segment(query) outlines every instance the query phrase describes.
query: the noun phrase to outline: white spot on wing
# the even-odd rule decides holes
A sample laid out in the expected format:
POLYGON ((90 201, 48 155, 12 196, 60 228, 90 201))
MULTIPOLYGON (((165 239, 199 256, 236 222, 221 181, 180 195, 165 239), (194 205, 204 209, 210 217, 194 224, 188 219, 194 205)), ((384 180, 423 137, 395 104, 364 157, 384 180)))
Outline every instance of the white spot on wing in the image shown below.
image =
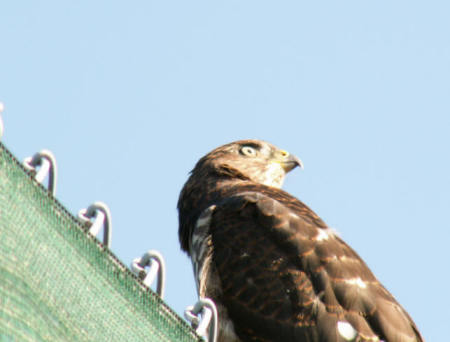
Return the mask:
POLYGON ((329 239, 330 235, 330 232, 326 229, 318 229, 318 233, 315 238, 316 238, 317 241, 323 241, 329 239))
POLYGON ((359 277, 357 278, 353 278, 345 280, 346 283, 348 284, 355 285, 363 289, 367 288, 367 284, 359 277))
POLYGON ((298 219, 299 219, 298 215, 294 214, 293 212, 289 212, 289 216, 292 218, 297 220, 298 219))
POLYGON ((352 326, 350 323, 343 321, 338 321, 337 326, 338 331, 339 333, 344 339, 349 341, 354 340, 358 333, 357 332, 352 326))

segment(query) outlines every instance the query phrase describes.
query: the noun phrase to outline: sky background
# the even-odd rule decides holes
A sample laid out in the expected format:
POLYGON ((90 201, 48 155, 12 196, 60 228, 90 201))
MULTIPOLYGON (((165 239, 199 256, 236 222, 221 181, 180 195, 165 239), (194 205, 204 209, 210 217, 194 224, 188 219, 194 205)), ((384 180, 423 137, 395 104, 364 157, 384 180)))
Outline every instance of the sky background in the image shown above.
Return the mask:
POLYGON ((292 171, 283 187, 310 206, 362 256, 380 280, 410 313, 427 341, 441 341, 448 336, 450 269, 448 265, 450 189, 450 6, 448 1, 258 1, 33 1, 8 1, 0 5, 0 100, 6 106, 3 115, 5 131, 2 141, 21 160, 46 147, 57 157, 59 172, 57 198, 73 213, 99 199, 108 204, 112 212, 113 228, 112 250, 126 265, 149 249, 158 249, 164 256, 168 267, 166 301, 179 313, 197 300, 190 261, 179 249, 176 205, 179 192, 197 160, 211 149, 237 139, 261 138, 302 158, 306 169, 292 171))

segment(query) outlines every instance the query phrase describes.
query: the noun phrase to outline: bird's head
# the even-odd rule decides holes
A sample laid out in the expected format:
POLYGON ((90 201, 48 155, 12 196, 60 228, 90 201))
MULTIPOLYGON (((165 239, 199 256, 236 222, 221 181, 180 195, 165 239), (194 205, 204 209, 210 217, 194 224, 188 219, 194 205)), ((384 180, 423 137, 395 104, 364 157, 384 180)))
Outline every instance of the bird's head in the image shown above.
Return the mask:
POLYGON ((215 149, 199 160, 192 173, 208 174, 212 172, 222 176, 242 179, 251 181, 269 186, 280 188, 282 186, 286 173, 298 166, 302 167, 302 163, 300 159, 284 150, 280 149, 269 143, 258 140, 241 140, 224 145, 215 149))

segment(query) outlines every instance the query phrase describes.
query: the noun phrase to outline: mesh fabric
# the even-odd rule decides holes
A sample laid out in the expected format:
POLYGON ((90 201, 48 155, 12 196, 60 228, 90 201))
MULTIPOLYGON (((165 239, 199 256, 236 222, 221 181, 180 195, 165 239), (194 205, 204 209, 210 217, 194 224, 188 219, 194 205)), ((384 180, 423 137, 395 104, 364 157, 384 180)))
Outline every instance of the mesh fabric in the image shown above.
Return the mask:
POLYGON ((192 329, 151 291, 144 286, 116 257, 97 240, 88 234, 74 217, 23 169, 21 165, 0 142, 0 342, 13 341, 200 341, 192 329))

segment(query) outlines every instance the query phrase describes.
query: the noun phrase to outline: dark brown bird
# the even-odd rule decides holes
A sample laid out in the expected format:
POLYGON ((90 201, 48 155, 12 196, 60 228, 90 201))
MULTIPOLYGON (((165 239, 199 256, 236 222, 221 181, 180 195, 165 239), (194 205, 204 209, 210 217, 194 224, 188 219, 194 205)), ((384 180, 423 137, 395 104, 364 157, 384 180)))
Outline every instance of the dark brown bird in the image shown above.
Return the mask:
POLYGON ((375 277, 361 258, 343 241, 306 205, 280 188, 286 173, 302 164, 298 158, 268 143, 257 140, 245 140, 231 143, 217 148, 199 160, 181 192, 178 204, 179 216, 179 235, 181 248, 191 256, 199 295, 213 299, 218 307, 219 317, 219 341, 303 341, 314 342, 361 341, 414 342, 423 340, 416 326, 408 314, 375 277))

